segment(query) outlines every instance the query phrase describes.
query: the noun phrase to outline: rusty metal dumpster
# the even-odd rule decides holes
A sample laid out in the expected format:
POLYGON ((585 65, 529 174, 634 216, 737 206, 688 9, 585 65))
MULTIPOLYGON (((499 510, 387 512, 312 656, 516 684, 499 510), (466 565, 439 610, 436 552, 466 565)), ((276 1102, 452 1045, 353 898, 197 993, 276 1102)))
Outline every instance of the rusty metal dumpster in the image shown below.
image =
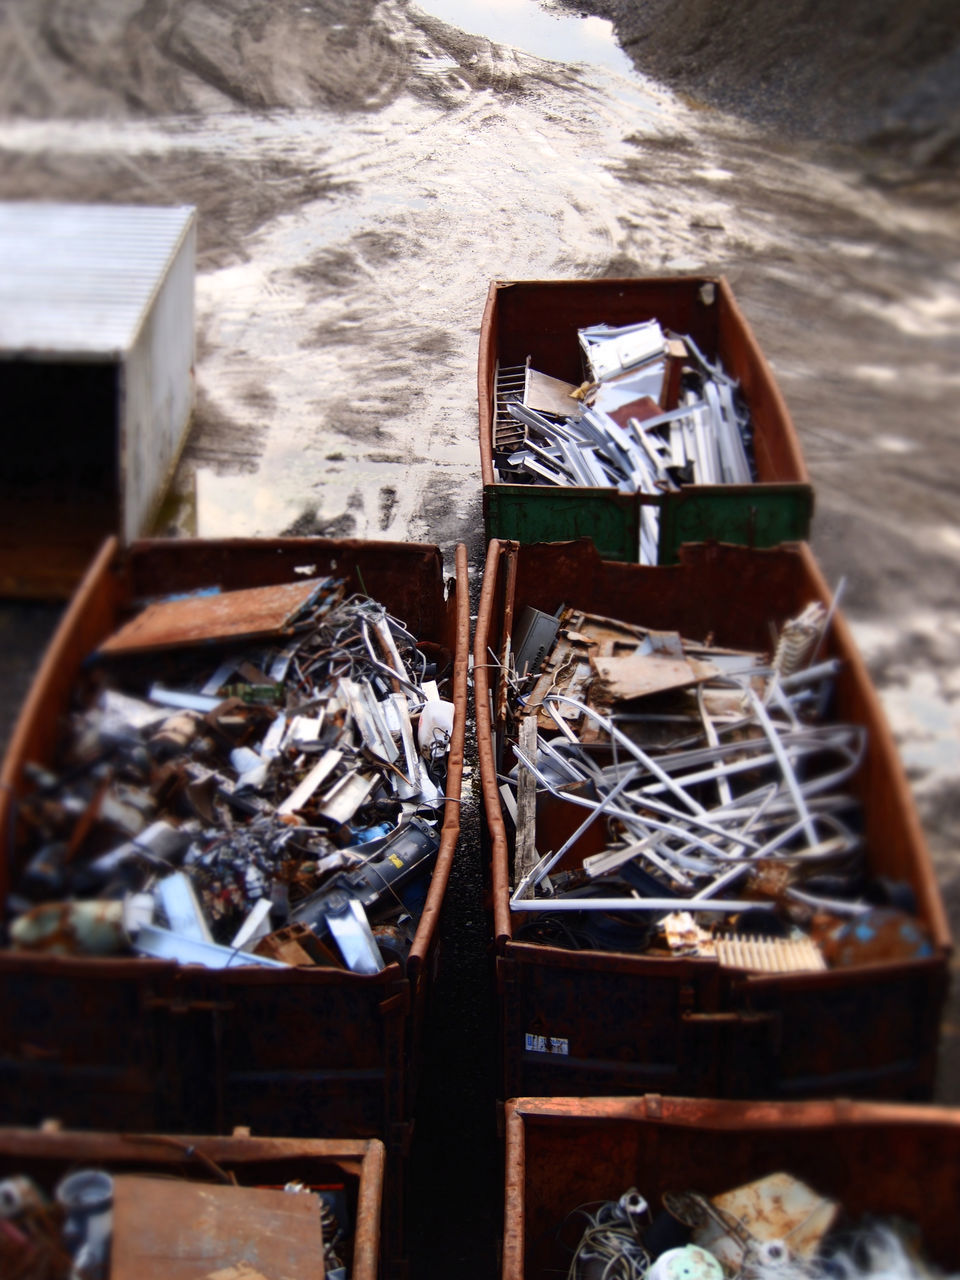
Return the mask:
POLYGON ((482 321, 478 369, 479 432, 486 538, 514 539, 525 544, 591 536, 604 558, 638 562, 643 510, 658 509, 658 564, 675 563, 681 543, 715 540, 762 547, 807 538, 813 509, 813 492, 794 426, 766 359, 724 278, 676 277, 491 282, 482 321), (509 482, 497 467, 509 445, 510 427, 504 404, 513 369, 522 371, 526 363, 552 378, 579 385, 583 375, 577 330, 589 325, 629 325, 655 318, 665 329, 690 336, 709 359, 721 361, 741 391, 752 417, 756 483, 749 484, 683 483, 677 491, 654 495, 581 484, 571 488, 509 482))
MULTIPOLYGON (((494 541, 489 548, 475 640, 476 706, 484 810, 488 829, 502 1057, 501 1096, 633 1094, 651 1089, 681 1096, 791 1098, 844 1095, 915 1099, 928 1097, 933 1085, 950 939, 936 880, 901 766, 877 697, 841 613, 835 615, 823 655, 841 659, 833 714, 866 730, 866 754, 851 786, 861 806, 866 863, 873 872, 908 886, 930 942, 923 955, 860 957, 858 963, 817 972, 762 972, 726 967, 702 954, 654 952, 595 943, 572 949, 559 935, 534 940, 512 899, 514 832, 502 810, 498 788, 512 761, 504 743, 506 685, 497 672, 526 605, 552 614, 560 604, 698 637, 711 635, 717 645, 765 647, 770 623, 778 625, 812 601, 828 602, 831 594, 805 545, 756 551, 728 546, 685 546, 679 566, 653 568, 604 562, 586 540, 576 543, 530 546, 494 541)), ((547 831, 539 852, 557 847, 555 832, 547 831)), ((537 807, 538 831, 546 809, 537 807)))
POLYGON ((650 1205, 659 1205, 662 1193, 692 1188, 711 1195, 785 1169, 824 1195, 839 1200, 850 1214, 905 1219, 920 1230, 925 1258, 950 1273, 960 1263, 955 1225, 955 1206, 960 1187, 960 1114, 954 1109, 832 1101, 796 1103, 741 1102, 648 1096, 631 1098, 520 1098, 507 1104, 503 1280, 527 1280, 567 1270, 571 1253, 558 1243, 557 1231, 567 1214, 588 1202, 615 1198, 635 1186, 650 1205))
MULTIPOLYGON (((245 1189, 251 1190, 257 1206, 264 1204, 256 1189, 272 1193, 293 1182, 323 1195, 328 1209, 323 1238, 339 1251, 331 1261, 343 1261, 354 1280, 375 1280, 379 1272, 380 1222, 384 1180, 384 1148, 379 1139, 323 1140, 262 1138, 239 1134, 226 1137, 150 1135, 0 1128, 0 1180, 27 1178, 43 1196, 51 1199, 60 1180, 82 1169, 94 1169, 110 1175, 121 1192, 127 1226, 119 1245, 133 1233, 140 1266, 151 1265, 150 1275, 167 1275, 162 1250, 170 1248, 168 1228, 175 1229, 177 1246, 199 1266, 208 1260, 211 1271, 229 1251, 238 1225, 228 1215, 244 1204, 245 1189)), ((120 1196, 114 1201, 114 1241, 122 1234, 120 1196)), ((314 1258, 306 1275, 320 1274, 321 1258, 314 1258)))
POLYGON ((35 1123, 53 1115, 68 1125, 137 1131, 229 1132, 236 1124, 276 1136, 380 1137, 387 1145, 393 1173, 384 1229, 395 1254, 401 1213, 399 1164, 409 1144, 422 1029, 437 961, 437 923, 458 839, 469 630, 465 550, 458 549, 455 580, 448 594, 439 549, 429 545, 303 539, 219 541, 163 540, 139 542, 122 551, 113 539, 105 544, 74 597, 53 640, 22 710, 3 766, 0 879, 6 896, 18 867, 18 804, 31 792, 31 767, 51 762, 72 688, 88 656, 128 613, 132 602, 218 585, 224 591, 296 582, 308 574, 335 574, 349 589, 377 599, 447 661, 454 710, 436 862, 405 966, 396 960, 369 974, 330 967, 207 967, 144 957, 35 954, 7 947, 0 951, 0 1077, 3 1083, 0 1113, 6 1122, 35 1123))

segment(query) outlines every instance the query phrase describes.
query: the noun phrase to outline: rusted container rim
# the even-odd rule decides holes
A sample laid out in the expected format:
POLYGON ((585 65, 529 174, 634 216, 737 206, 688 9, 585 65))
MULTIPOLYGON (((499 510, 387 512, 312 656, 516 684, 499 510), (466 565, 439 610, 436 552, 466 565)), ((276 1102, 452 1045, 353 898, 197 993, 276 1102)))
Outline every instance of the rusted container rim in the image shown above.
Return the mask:
POLYGON ((491 845, 491 863, 495 942, 497 951, 502 952, 513 935, 509 905, 508 843, 500 806, 497 782, 491 707, 491 686, 490 671, 495 668, 489 649, 497 640, 491 633, 491 625, 498 588, 501 556, 517 550, 518 544, 492 539, 488 546, 479 602, 474 641, 474 671, 475 717, 482 797, 491 845))
MULTIPOLYGON (((469 619, 468 557, 465 544, 458 544, 455 553, 455 642, 453 680, 454 721, 447 766, 444 809, 438 852, 424 908, 415 933, 405 971, 395 961, 373 976, 357 974, 348 970, 291 966, 284 970, 240 965, 215 972, 228 982, 240 976, 244 983, 269 984, 289 982, 316 984, 348 982, 370 986, 408 984, 415 986, 430 951, 459 839, 464 747, 468 703, 469 619)), ((116 537, 107 539, 89 568, 58 625, 26 697, 7 748, 0 777, 0 831, 12 830, 18 793, 17 762, 26 757, 24 745, 43 705, 48 673, 66 698, 75 676, 57 677, 70 666, 67 660, 80 624, 106 582, 115 593, 118 583, 111 569, 121 552, 116 537)), ((145 957, 92 957, 0 949, 0 957, 15 958, 18 965, 56 973, 61 967, 82 965, 85 972, 117 976, 124 968, 136 973, 195 971, 204 967, 145 957)), ((438 551, 432 544, 407 544, 438 551)))
POLYGON ((407 961, 407 976, 414 985, 427 957, 429 946, 437 927, 459 836, 466 721, 468 704, 469 632, 470 628, 467 549, 464 543, 456 546, 456 577, 455 581, 456 635, 453 682, 454 724, 448 753, 444 813, 439 851, 432 875, 425 904, 407 961))
MULTIPOLYGON (((515 574, 515 557, 524 553, 517 543, 493 539, 489 544, 478 611, 474 647, 476 722, 482 793, 491 846, 493 907, 495 944, 499 954, 509 949, 518 954, 563 959, 564 964, 575 963, 570 957, 582 953, 586 965, 597 955, 624 957, 641 967, 645 958, 630 952, 573 953, 541 944, 522 944, 513 942, 513 917, 509 907, 509 844, 500 806, 493 741, 490 671, 493 663, 489 650, 496 647, 500 638, 491 634, 504 558, 508 561, 507 575, 515 574)), ((926 851, 926 842, 903 766, 879 699, 842 611, 837 609, 832 622, 839 643, 869 708, 873 749, 884 756, 891 780, 903 801, 903 815, 913 847, 926 851)), ((927 856, 917 866, 918 911, 929 930, 938 956, 933 960, 890 960, 814 975, 749 976, 751 985, 769 981, 813 981, 815 985, 830 985, 838 974, 848 981, 851 974, 937 965, 953 950, 951 932, 932 864, 927 856)), ((790 544, 788 549, 798 554, 820 600, 829 601, 832 594, 807 544, 790 544)), ((512 589, 509 577, 504 589, 507 610, 513 611, 512 589)), ((512 629, 508 621, 504 627, 505 633, 512 629)))
POLYGON ((960 1108, 921 1104, 860 1101, 842 1098, 801 1101, 738 1100, 671 1096, 650 1093, 633 1097, 612 1096, 582 1097, 518 1097, 505 1103, 507 1117, 574 1120, 622 1120, 626 1122, 649 1121, 671 1126, 734 1132, 747 1128, 782 1130, 874 1123, 878 1121, 936 1126, 946 1124, 960 1128, 960 1108))
MULTIPOLYGON (((740 328, 743 339, 757 368, 765 375, 770 395, 778 417, 785 425, 785 442, 796 485, 810 485, 810 475, 788 408, 768 362, 725 277, 704 275, 691 278, 673 276, 608 278, 601 282, 611 288, 635 288, 639 285, 663 286, 689 280, 691 288, 712 283, 722 302, 740 328)), ((478 369, 479 435, 482 483, 484 487, 498 485, 494 471, 492 429, 491 398, 496 368, 496 344, 489 341, 488 336, 496 317, 498 293, 515 285, 545 287, 559 292, 566 288, 599 284, 595 279, 568 280, 525 280, 515 281, 493 280, 489 286, 481 322, 478 369)), ((617 490, 597 489, 589 492, 608 494, 617 490)))

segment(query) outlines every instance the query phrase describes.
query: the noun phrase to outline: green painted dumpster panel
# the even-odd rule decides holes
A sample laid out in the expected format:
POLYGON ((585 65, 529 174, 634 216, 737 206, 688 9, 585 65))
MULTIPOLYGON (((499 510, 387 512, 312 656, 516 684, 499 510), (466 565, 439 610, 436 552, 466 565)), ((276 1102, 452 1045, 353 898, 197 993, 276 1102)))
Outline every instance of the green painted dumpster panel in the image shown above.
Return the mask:
MULTIPOLYGON (((813 508, 813 489, 805 483, 693 486, 646 501, 660 508, 659 564, 677 564, 679 547, 684 543, 714 541, 763 548, 808 538, 813 508)), ((622 494, 612 489, 495 484, 484 488, 485 532, 487 539, 497 538, 525 544, 591 538, 603 558, 634 563, 638 560, 640 515, 644 500, 638 495, 622 494)))
POLYGON ((666 496, 661 507, 658 564, 665 565, 678 563, 678 548, 683 544, 715 541, 760 548, 773 547, 785 542, 807 541, 813 509, 813 491, 811 486, 802 484, 755 484, 751 486, 692 486, 666 496))
POLYGON ((603 558, 635 563, 638 557, 641 504, 636 495, 622 494, 614 489, 588 488, 565 489, 553 486, 495 484, 484 488, 485 537, 528 543, 565 541, 590 537, 603 558))

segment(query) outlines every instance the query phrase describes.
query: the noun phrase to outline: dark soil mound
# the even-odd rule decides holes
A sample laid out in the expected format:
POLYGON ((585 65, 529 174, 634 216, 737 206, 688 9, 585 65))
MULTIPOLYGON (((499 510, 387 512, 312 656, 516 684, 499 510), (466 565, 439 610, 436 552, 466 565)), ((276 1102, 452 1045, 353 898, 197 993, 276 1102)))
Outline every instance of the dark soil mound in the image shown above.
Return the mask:
POLYGON ((953 0, 790 0, 595 0, 585 7, 614 21, 623 47, 641 71, 703 101, 790 132, 841 141, 892 146, 917 163, 956 163, 960 158, 960 6, 953 0))

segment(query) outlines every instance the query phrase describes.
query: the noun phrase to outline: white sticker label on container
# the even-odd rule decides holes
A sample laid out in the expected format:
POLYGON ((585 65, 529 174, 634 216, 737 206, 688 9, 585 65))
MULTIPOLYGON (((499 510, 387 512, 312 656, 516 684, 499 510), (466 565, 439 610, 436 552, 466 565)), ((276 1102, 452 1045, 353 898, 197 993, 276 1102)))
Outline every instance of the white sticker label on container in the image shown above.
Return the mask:
POLYGON ((551 1037, 534 1033, 525 1033, 525 1050, 529 1052, 568 1055, 569 1051, 569 1042, 567 1038, 561 1037, 551 1037))

